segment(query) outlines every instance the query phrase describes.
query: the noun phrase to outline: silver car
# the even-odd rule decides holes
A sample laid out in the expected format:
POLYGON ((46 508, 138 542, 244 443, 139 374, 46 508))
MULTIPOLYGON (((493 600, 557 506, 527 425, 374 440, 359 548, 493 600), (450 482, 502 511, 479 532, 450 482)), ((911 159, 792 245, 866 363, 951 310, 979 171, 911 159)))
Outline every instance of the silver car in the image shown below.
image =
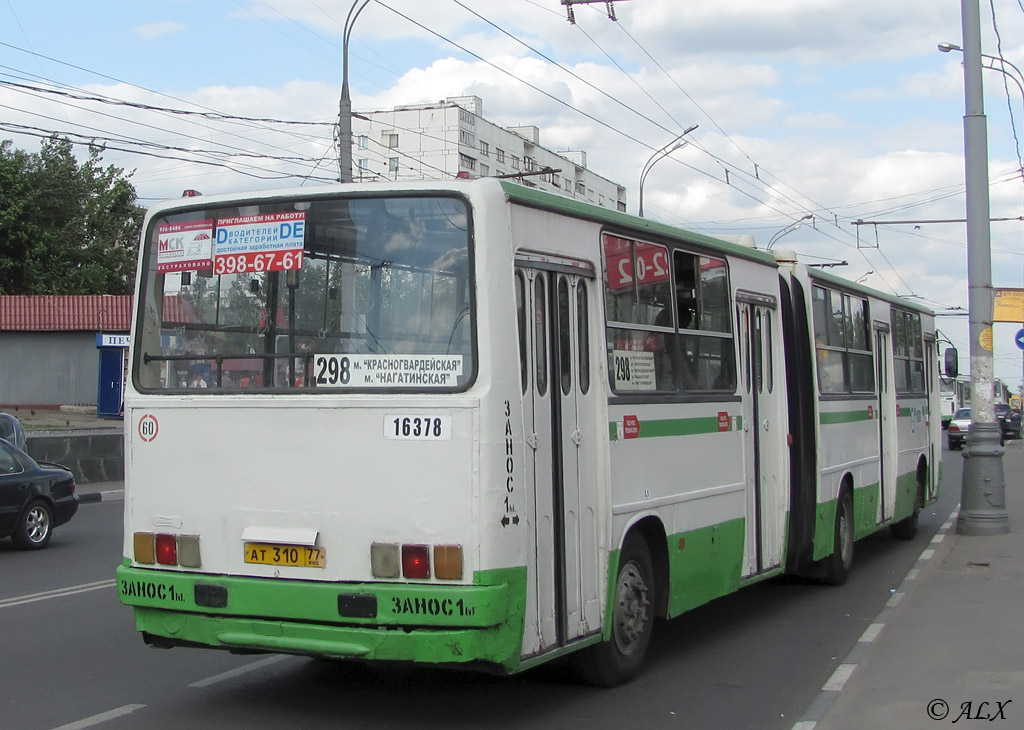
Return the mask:
POLYGON ((949 424, 947 432, 947 437, 949 448, 955 450, 961 449, 965 442, 971 422, 971 410, 968 408, 960 408, 953 416, 949 424))

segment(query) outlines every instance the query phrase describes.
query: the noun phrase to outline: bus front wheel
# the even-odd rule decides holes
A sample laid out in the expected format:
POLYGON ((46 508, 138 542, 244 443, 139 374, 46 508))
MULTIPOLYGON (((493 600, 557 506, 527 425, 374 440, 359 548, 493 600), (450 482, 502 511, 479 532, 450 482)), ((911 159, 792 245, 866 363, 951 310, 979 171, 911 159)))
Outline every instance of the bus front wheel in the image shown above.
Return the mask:
POLYGON ((638 674, 649 644, 653 627, 656 594, 653 565, 647 543, 634 534, 628 538, 620 554, 619 567, 614 588, 610 638, 580 653, 580 666, 587 681, 595 685, 609 687, 627 682, 638 674))
POLYGON ((843 491, 837 504, 834 533, 834 551, 826 560, 825 581, 833 585, 841 585, 845 583, 852 566, 854 546, 854 533, 853 506, 849 491, 843 491))

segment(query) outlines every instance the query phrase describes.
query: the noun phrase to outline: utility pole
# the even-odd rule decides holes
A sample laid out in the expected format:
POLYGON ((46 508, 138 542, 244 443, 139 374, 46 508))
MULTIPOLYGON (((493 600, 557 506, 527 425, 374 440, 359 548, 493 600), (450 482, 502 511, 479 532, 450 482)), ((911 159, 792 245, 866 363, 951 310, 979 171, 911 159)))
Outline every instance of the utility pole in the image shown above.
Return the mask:
POLYGON ((987 120, 984 114, 979 0, 961 0, 965 91, 964 125, 969 308, 969 335, 972 422, 963 455, 965 460, 962 479, 961 504, 956 530, 961 536, 1007 534, 1009 526, 1005 503, 1005 488, 999 423, 995 419, 993 400, 993 362, 992 343, 993 297, 991 278, 990 214, 988 180, 987 120))
POLYGON ((343 76, 341 94, 339 104, 338 149, 339 181, 343 183, 352 182, 352 106, 349 89, 348 76, 348 47, 353 26, 358 16, 371 0, 355 0, 349 9, 343 30, 343 76))

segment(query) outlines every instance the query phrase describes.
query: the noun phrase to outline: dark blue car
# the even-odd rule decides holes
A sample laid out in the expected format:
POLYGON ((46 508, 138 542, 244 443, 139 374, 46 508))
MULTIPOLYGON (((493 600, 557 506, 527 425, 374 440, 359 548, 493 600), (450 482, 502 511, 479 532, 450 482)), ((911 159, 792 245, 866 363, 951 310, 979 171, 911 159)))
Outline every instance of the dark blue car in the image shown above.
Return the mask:
POLYGON ((41 549, 48 544, 54 528, 68 522, 77 511, 79 499, 75 492, 76 485, 73 474, 61 465, 36 461, 21 449, 4 439, 0 439, 0 539, 10 536, 16 547, 27 550, 41 549))
POLYGON ((1001 430, 1001 435, 1003 439, 1020 439, 1022 434, 1021 431, 1021 411, 1013 409, 1007 404, 997 403, 995 406, 995 414, 1001 430))

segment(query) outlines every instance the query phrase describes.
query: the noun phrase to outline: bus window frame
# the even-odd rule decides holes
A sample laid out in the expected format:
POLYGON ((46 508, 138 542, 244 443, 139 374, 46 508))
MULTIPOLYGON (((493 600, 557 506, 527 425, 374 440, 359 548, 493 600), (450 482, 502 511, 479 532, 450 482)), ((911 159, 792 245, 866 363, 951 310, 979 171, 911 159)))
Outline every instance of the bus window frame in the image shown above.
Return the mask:
MULTIPOLYGON (((301 196, 295 194, 261 197, 257 193, 228 200, 204 201, 201 197, 189 198, 189 204, 167 206, 155 211, 147 218, 141 239, 139 292, 135 305, 137 322, 146 322, 145 307, 160 274, 156 270, 157 244, 157 227, 170 218, 200 213, 207 217, 217 211, 257 207, 261 209, 277 206, 293 206, 336 203, 343 200, 356 201, 422 199, 455 200, 464 207, 466 218, 466 233, 468 308, 471 369, 462 384, 437 387, 335 387, 310 385, 262 387, 251 389, 235 386, 198 389, 183 387, 152 387, 141 384, 140 371, 153 360, 184 360, 214 363, 218 360, 216 353, 189 358, 185 356, 156 356, 142 351, 142 337, 138 338, 131 364, 131 383, 136 392, 161 396, 180 396, 185 394, 206 397, 229 394, 274 395, 414 394, 441 394, 466 392, 474 386, 480 374, 479 307, 477 292, 475 210, 469 198, 461 192, 446 190, 394 191, 383 194, 370 191, 356 191, 340 194, 335 191, 312 191, 301 196)), ((282 357, 292 359, 299 357, 294 353, 264 353, 251 355, 259 359, 282 357)), ((216 326, 204 327, 194 329, 216 331, 216 326)), ((167 329, 160 314, 160 330, 167 329)), ((218 365, 212 365, 215 374, 218 365)), ((229 359, 221 355, 221 361, 229 359)))

